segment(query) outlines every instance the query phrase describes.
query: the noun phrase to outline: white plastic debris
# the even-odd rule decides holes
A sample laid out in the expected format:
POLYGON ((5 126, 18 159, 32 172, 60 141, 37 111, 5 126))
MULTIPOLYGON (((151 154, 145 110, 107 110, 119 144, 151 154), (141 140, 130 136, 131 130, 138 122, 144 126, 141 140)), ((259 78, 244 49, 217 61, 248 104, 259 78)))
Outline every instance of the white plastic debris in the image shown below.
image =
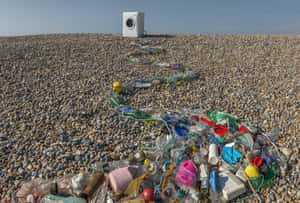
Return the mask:
POLYGON ((219 174, 219 180, 225 180, 225 183, 222 192, 223 192, 223 196, 225 200, 231 200, 237 197, 246 192, 246 188, 243 182, 238 179, 240 178, 238 178, 229 171, 224 171, 219 174))
POLYGON ((218 148, 216 144, 210 144, 209 149, 208 162, 213 165, 216 165, 217 164, 219 160, 218 155, 218 148))

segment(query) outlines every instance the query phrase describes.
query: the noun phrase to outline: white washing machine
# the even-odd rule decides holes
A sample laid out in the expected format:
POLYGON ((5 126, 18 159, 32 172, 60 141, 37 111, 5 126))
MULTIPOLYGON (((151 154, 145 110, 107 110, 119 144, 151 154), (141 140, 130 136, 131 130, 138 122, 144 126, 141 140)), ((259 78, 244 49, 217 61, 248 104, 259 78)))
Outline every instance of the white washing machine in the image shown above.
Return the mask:
POLYGON ((142 12, 123 12, 123 26, 122 24, 123 30, 123 37, 142 37, 144 34, 144 13, 142 12))

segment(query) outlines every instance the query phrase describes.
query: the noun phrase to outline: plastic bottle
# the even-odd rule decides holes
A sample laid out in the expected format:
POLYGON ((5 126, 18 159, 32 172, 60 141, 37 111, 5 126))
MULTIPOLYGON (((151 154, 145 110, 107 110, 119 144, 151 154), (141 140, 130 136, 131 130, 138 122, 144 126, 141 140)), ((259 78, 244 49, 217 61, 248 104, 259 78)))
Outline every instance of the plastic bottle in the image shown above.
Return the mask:
POLYGON ((210 199, 212 203, 217 203, 222 202, 220 198, 221 197, 220 194, 222 193, 218 194, 216 192, 215 193, 211 187, 209 191, 210 197, 210 199))
POLYGON ((202 164, 201 163, 199 170, 199 179, 201 182, 200 189, 201 195, 203 198, 207 196, 208 195, 209 183, 209 170, 208 165, 202 164))
POLYGON ((162 152, 167 151, 168 151, 171 146, 175 143, 175 139, 170 135, 165 135, 167 136, 161 136, 156 138, 156 146, 158 150, 162 152))
POLYGON ((210 144, 209 149, 208 162, 213 165, 216 165, 217 164, 219 160, 218 155, 218 149, 216 144, 210 144))

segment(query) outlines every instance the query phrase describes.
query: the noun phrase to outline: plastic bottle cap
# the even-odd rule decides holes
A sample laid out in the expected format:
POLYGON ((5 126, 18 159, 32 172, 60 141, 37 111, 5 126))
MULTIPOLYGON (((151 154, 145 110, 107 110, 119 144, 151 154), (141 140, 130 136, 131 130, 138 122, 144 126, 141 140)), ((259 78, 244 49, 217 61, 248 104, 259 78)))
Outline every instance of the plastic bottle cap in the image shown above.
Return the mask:
POLYGON ((193 115, 192 118, 193 119, 198 122, 199 121, 199 117, 197 115, 193 115))
POLYGON ((260 167, 263 163, 263 159, 260 157, 256 157, 253 162, 254 165, 258 167, 260 167))
POLYGON ((144 164, 148 164, 150 160, 149 159, 145 159, 144 162, 144 164))
POLYGON ((154 194, 152 190, 150 189, 145 189, 142 193, 142 199, 146 201, 154 201, 154 194))

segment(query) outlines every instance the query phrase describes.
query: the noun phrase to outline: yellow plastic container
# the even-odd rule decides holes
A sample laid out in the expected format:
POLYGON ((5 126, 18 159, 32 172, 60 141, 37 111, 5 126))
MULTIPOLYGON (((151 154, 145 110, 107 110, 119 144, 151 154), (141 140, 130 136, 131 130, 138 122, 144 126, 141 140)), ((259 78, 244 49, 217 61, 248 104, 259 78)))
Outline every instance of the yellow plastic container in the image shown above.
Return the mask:
POLYGON ((119 94, 121 92, 123 88, 123 84, 120 82, 114 82, 113 85, 113 91, 114 93, 118 93, 119 94))
POLYGON ((251 164, 252 165, 248 165, 245 170, 246 175, 250 178, 259 177, 260 177, 259 169, 255 166, 251 164))

